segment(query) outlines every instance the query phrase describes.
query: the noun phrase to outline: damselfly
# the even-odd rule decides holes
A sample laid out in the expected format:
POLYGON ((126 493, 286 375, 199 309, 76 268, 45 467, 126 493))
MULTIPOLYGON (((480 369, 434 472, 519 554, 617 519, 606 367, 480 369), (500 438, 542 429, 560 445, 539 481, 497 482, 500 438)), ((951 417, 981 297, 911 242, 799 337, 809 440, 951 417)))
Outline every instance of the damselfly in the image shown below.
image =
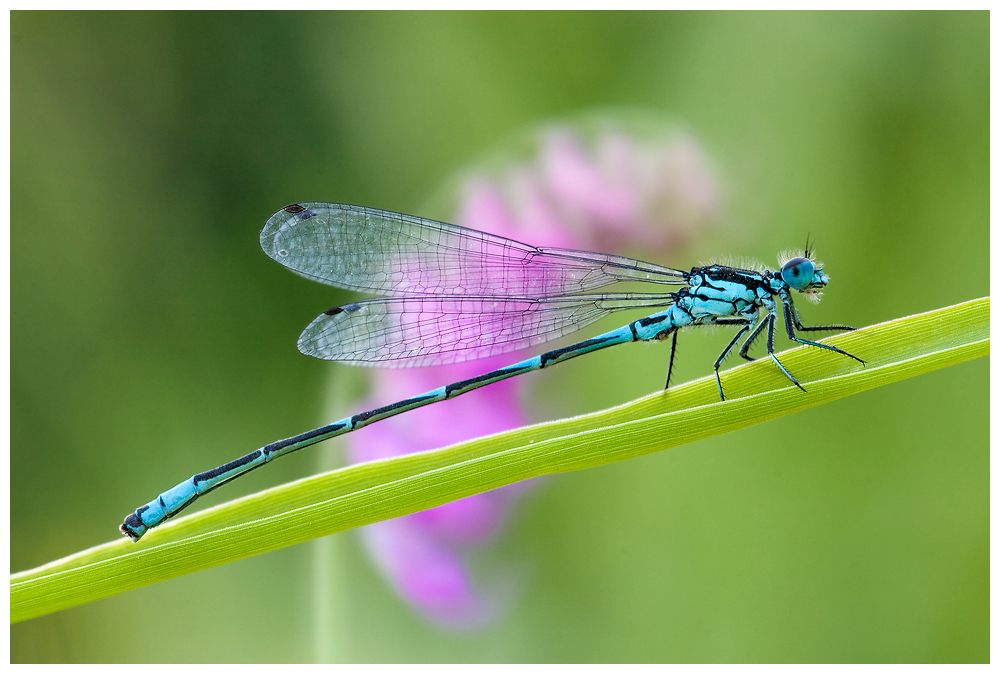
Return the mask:
POLYGON ((782 263, 779 271, 744 269, 715 264, 682 271, 619 256, 554 248, 539 248, 490 234, 417 217, 350 205, 313 202, 289 205, 269 218, 260 236, 261 247, 270 257, 303 276, 334 286, 385 295, 332 308, 315 319, 300 336, 297 347, 306 355, 358 365, 401 367, 445 364, 499 354, 543 343, 579 329, 615 311, 640 308, 658 309, 655 313, 604 334, 471 378, 393 403, 263 447, 232 462, 190 478, 129 515, 119 529, 134 540, 191 504, 197 497, 277 457, 416 408, 455 397, 483 386, 624 342, 671 340, 667 379, 669 387, 679 328, 701 325, 735 326, 738 330, 713 365, 720 398, 725 399, 718 368, 745 335, 739 355, 748 361, 751 344, 767 329, 767 355, 795 386, 806 391, 772 352, 778 299, 781 303, 788 339, 864 361, 836 347, 799 338, 794 331, 853 330, 848 325, 803 326, 792 300, 791 290, 815 296, 829 281, 809 250, 782 263), (592 293, 617 282, 638 282, 682 287, 669 293, 592 293))

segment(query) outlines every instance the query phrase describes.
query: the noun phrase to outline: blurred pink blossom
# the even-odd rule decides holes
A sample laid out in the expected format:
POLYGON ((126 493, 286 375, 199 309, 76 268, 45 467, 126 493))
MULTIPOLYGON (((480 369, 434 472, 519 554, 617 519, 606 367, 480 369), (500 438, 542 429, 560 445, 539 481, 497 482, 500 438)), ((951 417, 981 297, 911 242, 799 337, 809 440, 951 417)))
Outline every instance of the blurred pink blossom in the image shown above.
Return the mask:
MULTIPOLYGON (((653 261, 664 251, 681 245, 716 217, 719 206, 716 186, 699 146, 684 136, 646 144, 620 132, 600 134, 590 148, 570 128, 558 127, 542 132, 538 157, 508 169, 501 176, 468 178, 461 186, 455 224, 540 246, 586 249, 613 253, 640 246, 653 261)), ((469 555, 499 533, 513 501, 525 489, 522 483, 456 501, 433 509, 368 526, 363 531, 363 540, 377 566, 404 599, 433 621, 459 630, 482 626, 495 616, 502 597, 492 597, 473 581, 467 563, 469 555)), ((467 439, 522 426, 529 421, 520 402, 531 377, 518 377, 499 382, 451 401, 418 409, 383 421, 348 437, 350 461, 359 462, 441 447, 467 439)), ((368 406, 379 406, 515 362, 521 357, 516 353, 431 368, 375 370, 368 406)))

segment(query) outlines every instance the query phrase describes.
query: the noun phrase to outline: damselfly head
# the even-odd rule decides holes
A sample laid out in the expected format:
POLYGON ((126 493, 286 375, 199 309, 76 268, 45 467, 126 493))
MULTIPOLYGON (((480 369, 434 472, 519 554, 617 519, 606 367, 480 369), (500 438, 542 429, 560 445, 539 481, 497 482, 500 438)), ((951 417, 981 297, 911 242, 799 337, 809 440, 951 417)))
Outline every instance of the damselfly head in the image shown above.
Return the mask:
POLYGON ((795 257, 783 263, 780 272, 781 277, 788 286, 803 293, 810 294, 817 294, 828 284, 829 278, 825 275, 821 266, 807 257, 795 257))

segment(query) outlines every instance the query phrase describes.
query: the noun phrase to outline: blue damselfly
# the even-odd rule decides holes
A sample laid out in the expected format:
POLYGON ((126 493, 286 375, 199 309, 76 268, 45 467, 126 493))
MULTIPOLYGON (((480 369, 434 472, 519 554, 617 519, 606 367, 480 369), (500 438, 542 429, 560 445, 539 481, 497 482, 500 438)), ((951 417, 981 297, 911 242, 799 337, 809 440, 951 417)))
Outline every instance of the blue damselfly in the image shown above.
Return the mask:
POLYGON ((268 220, 260 236, 261 247, 270 257, 303 276, 332 285, 386 296, 333 307, 316 318, 302 333, 297 345, 303 354, 352 364, 397 367, 436 365, 495 355, 547 342, 579 329, 615 311, 640 308, 656 309, 655 313, 598 336, 465 380, 461 381, 270 444, 222 466, 193 476, 129 515, 119 529, 137 542, 143 534, 191 504, 197 497, 280 456, 401 413, 610 346, 635 341, 671 340, 667 379, 669 387, 679 329, 691 326, 720 325, 739 328, 713 365, 720 399, 725 400, 718 368, 743 337, 738 354, 748 361, 751 344, 766 330, 767 355, 795 386, 806 391, 772 352, 779 300, 788 339, 865 361, 836 347, 799 338, 795 331, 853 330, 847 325, 803 326, 792 300, 791 290, 815 296, 829 281, 807 246, 803 254, 784 261, 778 271, 711 264, 682 271, 619 256, 555 248, 540 248, 454 225, 370 208, 321 202, 305 202, 284 207, 268 220), (680 288, 669 293, 596 293, 592 291, 620 282, 645 282, 680 288))

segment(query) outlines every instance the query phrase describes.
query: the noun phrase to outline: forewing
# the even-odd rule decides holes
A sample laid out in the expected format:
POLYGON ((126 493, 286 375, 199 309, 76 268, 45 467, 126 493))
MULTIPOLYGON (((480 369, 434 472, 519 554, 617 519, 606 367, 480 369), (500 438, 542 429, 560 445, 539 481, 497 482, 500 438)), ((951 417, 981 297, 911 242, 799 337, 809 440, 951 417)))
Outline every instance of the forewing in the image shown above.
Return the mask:
POLYGON ((645 307, 666 307, 672 303, 670 295, 619 293, 586 295, 569 298, 543 300, 519 298, 464 297, 460 296, 372 299, 337 307, 317 317, 301 334, 298 345, 301 352, 318 358, 341 361, 357 365, 375 365, 385 367, 427 366, 458 362, 491 356, 539 344, 572 332, 618 310, 645 307))
POLYGON ((540 249, 505 238, 436 221, 371 208, 319 202, 301 202, 278 211, 267 222, 260 236, 261 247, 270 257, 303 276, 335 286, 391 296, 456 295, 483 297, 507 297, 542 298, 584 292, 625 280, 678 284, 686 282, 683 272, 619 256, 559 249, 540 249))

